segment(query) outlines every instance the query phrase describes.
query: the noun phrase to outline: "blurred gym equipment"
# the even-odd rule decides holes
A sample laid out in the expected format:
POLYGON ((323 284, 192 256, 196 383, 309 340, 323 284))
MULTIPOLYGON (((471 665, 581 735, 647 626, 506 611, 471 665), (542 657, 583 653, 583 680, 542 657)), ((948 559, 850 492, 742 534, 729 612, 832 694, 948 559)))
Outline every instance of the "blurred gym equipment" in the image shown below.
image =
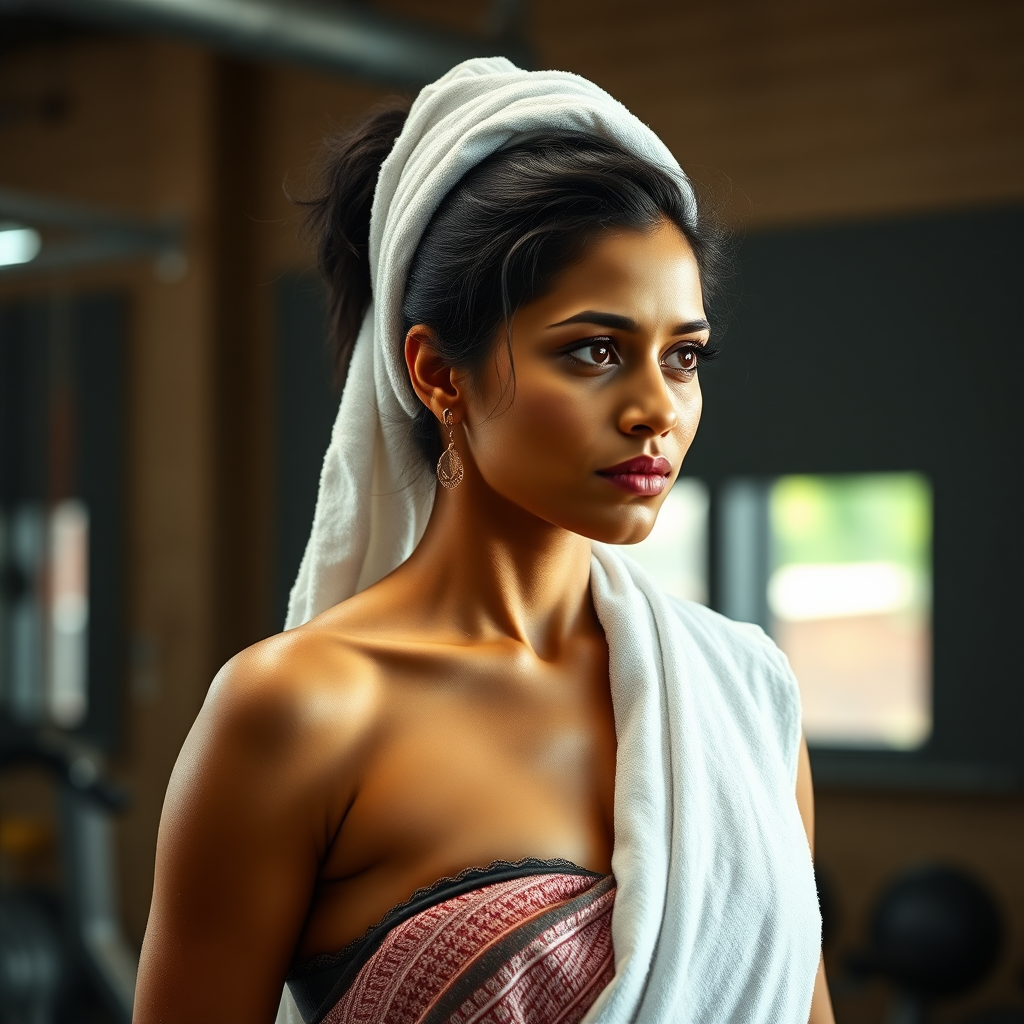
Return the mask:
POLYGON ((23 733, 3 738, 0 748, 0 771, 29 765, 44 768, 59 786, 59 821, 64 883, 59 893, 22 886, 0 889, 0 1020, 7 1024, 67 1024, 83 1020, 82 1007, 97 992, 116 1021, 131 1022, 137 960, 122 935, 117 916, 112 817, 125 803, 124 792, 103 777, 94 757, 57 736, 28 737, 23 733))
POLYGON ((940 998, 965 993, 978 984, 994 966, 1002 949, 1004 931, 999 909, 987 889, 970 873, 952 866, 932 865, 913 868, 896 877, 882 892, 871 917, 868 948, 852 955, 847 962, 851 973, 862 978, 882 977, 897 989, 887 1024, 924 1024, 929 1004, 940 998))
MULTIPOLYGON (((118 740, 124 670, 122 587, 123 503, 124 301, 116 294, 64 294, 54 289, 42 298, 18 299, 0 304, 0 773, 29 768, 42 772, 56 797, 38 849, 3 849, 4 885, 0 890, 0 1022, 12 1024, 111 1024, 130 1021, 137 964, 118 923, 112 821, 125 796, 104 777, 99 752, 114 750, 118 740)), ((58 204, 24 202, 21 207, 44 227, 59 217, 74 239, 50 253, 65 265, 157 254, 136 224, 105 222, 58 204)), ((6 841, 21 826, 7 804, 1 821, 6 841)), ((0 194, 0 218, 12 196, 0 194)))

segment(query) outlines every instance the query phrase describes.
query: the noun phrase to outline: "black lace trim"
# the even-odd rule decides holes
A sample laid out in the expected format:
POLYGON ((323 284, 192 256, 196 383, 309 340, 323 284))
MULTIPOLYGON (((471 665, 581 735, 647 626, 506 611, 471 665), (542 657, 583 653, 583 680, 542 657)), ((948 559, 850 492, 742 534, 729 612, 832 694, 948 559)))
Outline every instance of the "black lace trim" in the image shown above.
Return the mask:
POLYGON ((532 869, 553 869, 562 873, 590 875, 596 878, 602 877, 599 873, 583 868, 571 861, 562 858, 542 859, 529 857, 517 861, 495 860, 485 867, 472 867, 464 869, 456 875, 442 878, 429 885, 418 889, 406 900, 392 908, 376 923, 368 927, 364 933, 333 954, 320 954, 300 964, 294 964, 288 975, 289 979, 309 973, 315 973, 345 961, 378 929, 391 926, 406 910, 442 890, 467 881, 477 881, 482 877, 496 871, 517 871, 525 868, 529 874, 532 869))

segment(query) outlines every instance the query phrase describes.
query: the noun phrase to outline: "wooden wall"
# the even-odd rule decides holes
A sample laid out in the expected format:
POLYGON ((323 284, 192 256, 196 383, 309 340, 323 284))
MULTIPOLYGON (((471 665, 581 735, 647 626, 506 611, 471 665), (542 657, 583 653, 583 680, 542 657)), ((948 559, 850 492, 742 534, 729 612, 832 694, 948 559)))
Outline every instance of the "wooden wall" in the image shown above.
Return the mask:
MULTIPOLYGON (((130 937, 140 944, 148 911, 155 839, 163 795, 174 760, 217 668, 229 655, 280 627, 270 621, 271 466, 267 456, 273 425, 269 376, 273 279, 283 268, 308 261, 297 242, 295 217, 280 188, 289 163, 279 150, 290 147, 295 167, 307 165, 329 115, 345 122, 376 96, 357 86, 222 59, 199 47, 155 39, 99 37, 37 45, 7 56, 0 67, 0 102, 21 110, 47 94, 67 98, 67 114, 60 119, 14 118, 0 126, 0 185, 144 216, 178 218, 184 229, 187 265, 182 276, 167 281, 150 261, 47 276, 28 275, 0 280, 0 300, 80 289, 125 289, 131 297, 128 503, 128 598, 124 738, 111 766, 134 796, 121 827, 122 902, 130 937)), ((35 778, 0 785, 0 817, 49 813, 35 778)))
MULTIPOLYGON (((1015 0, 839 0, 825 5, 808 0, 630 0, 538 0, 530 6, 530 37, 538 50, 538 66, 575 71, 604 87, 656 129, 691 175, 730 195, 730 217, 753 227, 893 214, 1020 200, 1024 167, 1024 7, 1015 0)), ((446 0, 449 21, 470 28, 483 6, 473 0, 446 0)), ((388 8, 412 14, 425 7, 421 0, 387 0, 388 8)))
MULTIPOLYGON (((121 827, 122 897, 131 939, 140 942, 147 914, 157 820, 167 775, 216 667, 232 652, 279 627, 270 618, 272 380, 273 282, 283 271, 310 266, 282 180, 300 192, 321 136, 383 95, 380 89, 286 67, 249 64, 182 43, 131 37, 99 36, 37 44, 6 56, 0 68, 0 104, 58 91, 70 100, 63 119, 10 118, 0 123, 0 184, 153 216, 174 213, 186 227, 188 268, 179 280, 161 280, 148 262, 39 280, 30 276, 0 282, 0 298, 58 288, 124 287, 132 297, 129 581, 125 738, 113 767, 136 797, 121 827)), ((721 199, 728 220, 748 230, 1022 202, 1024 196, 1024 6, 1015 0, 842 0, 826 5, 794 0, 671 3, 666 0, 536 0, 528 25, 541 64, 579 72, 606 87, 660 132, 693 175, 721 199)), ((844 912, 836 953, 859 940, 870 896, 893 870, 922 856, 950 856, 976 866, 1010 906, 1012 951, 985 996, 1009 998, 1024 956, 1024 803, 1019 799, 820 792, 819 846, 844 912)), ((476 0, 388 0, 379 6, 463 28, 477 25, 484 5, 476 0)), ((839 997, 841 1023, 879 1019, 879 991, 839 997)), ((9 787, 0 790, 0 817, 23 807, 9 787)))

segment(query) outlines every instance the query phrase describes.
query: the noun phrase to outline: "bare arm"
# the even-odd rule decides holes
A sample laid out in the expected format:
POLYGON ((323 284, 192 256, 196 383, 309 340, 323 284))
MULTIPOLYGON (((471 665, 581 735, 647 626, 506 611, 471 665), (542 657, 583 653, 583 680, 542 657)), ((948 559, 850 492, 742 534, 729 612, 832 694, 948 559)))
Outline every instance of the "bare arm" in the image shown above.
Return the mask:
MULTIPOLYGON (((802 738, 799 756, 796 795, 798 805, 813 857, 814 849, 814 798, 809 757, 806 740, 802 738)), ((820 959, 813 994, 808 1024, 835 1024, 834 1016, 825 973, 823 959, 820 959)))
POLYGON ((277 674, 282 660, 253 649, 235 658, 219 675, 179 757, 168 789, 159 832, 154 893, 141 959, 134 1015, 135 1024, 180 1024, 217 1020, 264 1024, 273 1021, 288 967, 307 913, 320 862, 344 809, 345 768, 329 759, 339 746, 325 741, 326 727, 337 728, 333 706, 324 700, 310 704, 309 695, 277 674))

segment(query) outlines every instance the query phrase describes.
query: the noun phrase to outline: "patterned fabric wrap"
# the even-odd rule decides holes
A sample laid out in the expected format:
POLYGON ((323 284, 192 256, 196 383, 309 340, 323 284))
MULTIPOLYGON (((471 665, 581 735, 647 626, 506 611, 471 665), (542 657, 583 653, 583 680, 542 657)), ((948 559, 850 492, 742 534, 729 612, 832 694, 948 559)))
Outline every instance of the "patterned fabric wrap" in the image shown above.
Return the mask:
POLYGON ((577 1024, 615 973, 610 927, 615 888, 614 878, 547 873, 491 884, 440 903, 394 927, 339 1001, 324 1017, 324 1024, 577 1024))

